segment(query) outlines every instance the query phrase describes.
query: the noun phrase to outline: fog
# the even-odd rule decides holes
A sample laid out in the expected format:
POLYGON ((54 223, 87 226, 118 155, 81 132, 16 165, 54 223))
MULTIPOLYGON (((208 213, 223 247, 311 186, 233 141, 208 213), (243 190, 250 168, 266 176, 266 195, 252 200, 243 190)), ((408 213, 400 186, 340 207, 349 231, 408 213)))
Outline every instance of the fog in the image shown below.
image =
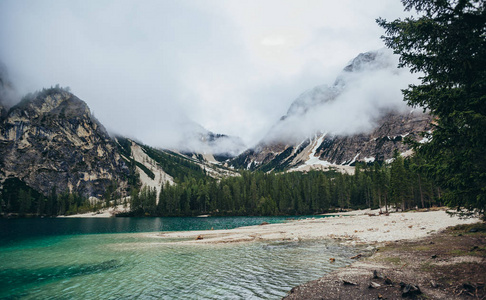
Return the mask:
MULTIPOLYGON (((188 128, 201 126, 210 131, 240 137, 248 147, 262 139, 302 92, 315 86, 325 84, 332 86, 336 76, 347 62, 359 53, 383 47, 380 37, 384 32, 374 23, 377 17, 392 19, 405 16, 400 1, 368 0, 316 1, 270 0, 266 1, 182 0, 175 1, 85 0, 60 1, 52 0, 1 0, 0 5, 0 60, 8 67, 10 78, 20 95, 57 84, 70 87, 72 92, 87 103, 95 115, 110 132, 128 136, 157 147, 175 147, 184 143, 188 128)), ((371 77, 355 80, 358 88, 347 90, 333 106, 309 112, 305 123, 296 127, 296 134, 305 133, 321 127, 320 119, 328 120, 324 125, 342 132, 353 132, 358 128, 368 128, 377 112, 389 100, 397 101, 400 91, 394 88, 406 86, 408 78, 401 76, 392 77, 378 72, 371 77), (346 109, 349 117, 343 126, 335 113, 346 109), (386 80, 386 89, 376 88, 374 80, 386 80), (370 120, 355 123, 355 116, 370 115, 370 120)))
POLYGON ((377 127, 377 122, 389 112, 398 112, 403 113, 411 110, 403 100, 401 90, 407 88, 408 84, 418 83, 417 74, 411 74, 408 69, 397 69, 398 57, 386 48, 368 53, 376 57, 370 61, 363 61, 360 56, 349 64, 355 68, 351 70, 344 70, 338 75, 334 84, 330 86, 318 86, 302 94, 293 104, 284 118, 273 127, 265 138, 264 142, 284 142, 299 143, 303 138, 311 137, 317 133, 326 133, 336 135, 349 135, 369 132, 377 127))

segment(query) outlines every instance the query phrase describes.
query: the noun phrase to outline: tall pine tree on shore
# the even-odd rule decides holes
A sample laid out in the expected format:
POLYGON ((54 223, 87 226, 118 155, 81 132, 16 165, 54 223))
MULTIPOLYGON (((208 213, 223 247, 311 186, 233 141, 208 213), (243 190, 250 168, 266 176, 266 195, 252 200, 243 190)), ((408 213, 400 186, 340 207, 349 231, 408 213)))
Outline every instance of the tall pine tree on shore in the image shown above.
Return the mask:
POLYGON ((427 142, 416 145, 415 150, 422 154, 429 170, 444 189, 443 198, 450 207, 466 208, 469 213, 479 212, 484 219, 486 207, 486 114, 486 3, 482 0, 401 0, 406 11, 415 11, 418 16, 389 22, 381 18, 376 21, 386 32, 383 38, 385 44, 400 56, 400 67, 410 67, 412 72, 423 74, 420 78, 422 84, 410 86, 403 91, 405 100, 411 105, 427 109, 435 118, 433 132, 425 134, 427 142))

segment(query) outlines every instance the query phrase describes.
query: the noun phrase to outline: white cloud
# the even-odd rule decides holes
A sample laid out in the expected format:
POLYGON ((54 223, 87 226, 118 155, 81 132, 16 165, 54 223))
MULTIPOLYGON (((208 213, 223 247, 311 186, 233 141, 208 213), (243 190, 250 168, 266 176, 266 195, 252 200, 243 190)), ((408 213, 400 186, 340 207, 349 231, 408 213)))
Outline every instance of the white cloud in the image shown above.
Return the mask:
POLYGON ((305 90, 319 84, 331 84, 335 76, 346 62, 359 53, 383 47, 379 37, 383 32, 374 22, 377 17, 395 18, 403 15, 401 2, 384 0, 302 1, 278 0, 258 1, 254 0, 240 1, 207 0, 203 1, 146 1, 84 0, 70 1, 2 0, 0 6, 0 60, 6 64, 20 92, 26 92, 57 84, 70 87, 74 93, 87 102, 107 128, 161 146, 171 145, 181 131, 176 120, 191 119, 215 132, 240 136, 249 145, 256 143, 286 110, 295 97, 305 90))
POLYGON ((279 122, 266 137, 266 141, 291 141, 296 143, 307 137, 313 136, 317 132, 325 132, 338 135, 349 135, 369 132, 375 128, 379 120, 389 111, 402 112, 409 110, 400 91, 407 87, 407 83, 413 83, 417 81, 417 76, 411 73, 406 69, 397 69, 396 66, 398 62, 397 57, 388 50, 383 49, 376 52, 376 59, 370 62, 363 63, 359 68, 350 72, 344 71, 339 75, 335 84, 331 86, 319 86, 302 94, 290 109, 285 119, 279 122))

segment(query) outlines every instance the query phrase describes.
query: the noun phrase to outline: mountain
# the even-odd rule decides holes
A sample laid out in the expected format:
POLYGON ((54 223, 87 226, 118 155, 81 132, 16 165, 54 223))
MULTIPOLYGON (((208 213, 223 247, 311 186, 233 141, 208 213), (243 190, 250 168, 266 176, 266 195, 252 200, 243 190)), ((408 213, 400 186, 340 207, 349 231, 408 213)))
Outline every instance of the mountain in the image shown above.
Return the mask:
POLYGON ((206 129, 202 126, 194 122, 189 121, 179 124, 182 133, 180 137, 180 142, 175 147, 175 149, 186 156, 205 160, 209 162, 216 163, 221 162, 234 157, 240 154, 247 148, 241 138, 227 135, 214 133, 206 129))
MULTIPOLYGON (((325 169, 333 167, 350 171, 356 161, 368 162, 389 160, 395 148, 405 155, 411 151, 403 142, 405 137, 420 140, 420 132, 430 130, 430 115, 405 107, 400 95, 396 99, 376 87, 387 87, 398 72, 388 54, 380 50, 359 55, 346 66, 331 86, 321 85, 301 94, 290 106, 285 116, 280 119, 257 146, 242 153, 244 145, 239 138, 214 133, 193 122, 184 122, 180 145, 174 150, 154 148, 124 137, 111 138, 101 123, 93 117, 86 103, 65 89, 57 87, 27 95, 17 106, 9 107, 15 97, 14 89, 0 67, 0 186, 9 180, 15 179, 47 196, 54 190, 58 192, 75 192, 83 196, 101 198, 115 187, 119 195, 127 195, 130 188, 146 186, 159 191, 163 185, 180 183, 191 179, 221 178, 238 174, 225 166, 266 171, 325 169)), ((393 85, 390 90, 396 91, 393 85)))
MULTIPOLYGON (((167 183, 172 184, 182 182, 188 178, 202 178, 209 177, 218 178, 235 175, 234 171, 227 169, 220 165, 211 163, 200 154, 191 153, 189 157, 182 153, 172 150, 157 149, 123 137, 112 138, 98 120, 93 117, 86 103, 64 89, 55 87, 28 95, 18 104, 9 109, 0 120, 0 185, 8 179, 16 178, 35 190, 47 196, 54 189, 58 192, 74 192, 87 197, 103 198, 107 188, 115 183, 121 195, 126 195, 131 187, 147 186, 158 191, 167 183)), ((196 148, 200 151, 220 149, 218 146, 229 141, 230 148, 235 140, 223 135, 216 135, 208 131, 201 130, 192 135, 200 140, 196 145, 207 145, 206 148, 196 148)), ((210 151, 205 155, 213 157, 210 151)))
POLYGON ((391 53, 382 50, 359 54, 345 67, 332 86, 321 85, 303 93, 291 104, 286 115, 281 118, 257 146, 244 152, 229 163, 234 167, 255 170, 270 171, 324 169, 335 168, 352 173, 354 162, 386 161, 392 158, 395 149, 406 155, 410 153, 410 148, 403 142, 405 137, 420 140, 420 133, 431 129, 432 118, 429 114, 418 111, 405 106, 398 88, 398 95, 393 92, 393 85, 399 81, 400 71, 396 69, 396 63, 391 53))
POLYGON ((224 177, 235 176, 235 172, 220 165, 209 162, 201 157, 190 157, 172 150, 154 148, 124 137, 118 136, 115 139, 120 155, 127 165, 132 165, 139 179, 139 183, 142 187, 146 186, 157 191, 157 203, 161 188, 167 184, 171 185, 183 182, 189 178, 198 179, 202 179, 209 177, 220 179, 224 177))
POLYGON ((109 184, 116 182, 120 189, 127 188, 128 168, 117 151, 117 147, 102 125, 94 118, 85 102, 81 100, 63 88, 50 88, 27 96, 18 104, 10 108, 0 120, 0 184, 9 178, 17 178, 30 187, 47 196, 54 189, 58 192, 76 192, 85 196, 92 196, 101 198, 109 184))

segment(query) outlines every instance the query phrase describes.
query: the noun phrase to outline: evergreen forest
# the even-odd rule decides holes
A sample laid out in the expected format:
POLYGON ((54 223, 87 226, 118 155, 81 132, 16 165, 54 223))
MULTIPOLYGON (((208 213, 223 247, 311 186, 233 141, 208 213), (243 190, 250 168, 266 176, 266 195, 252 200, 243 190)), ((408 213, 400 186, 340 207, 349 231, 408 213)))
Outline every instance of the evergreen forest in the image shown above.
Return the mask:
POLYGON ((228 177, 221 180, 188 178, 178 185, 165 184, 160 191, 158 204, 156 190, 145 187, 140 191, 136 190, 132 191, 130 216, 193 216, 202 214, 219 215, 292 215, 315 214, 351 209, 377 208, 381 207, 404 210, 414 208, 425 208, 441 204, 441 189, 423 173, 423 162, 416 156, 405 159, 396 152, 392 163, 357 164, 353 175, 332 171, 325 172, 321 171, 274 173, 242 171, 240 176, 228 177))
POLYGON ((396 209, 426 208, 443 204, 441 200, 441 190, 435 182, 424 173, 424 161, 417 156, 405 158, 396 153, 391 163, 356 164, 354 174, 346 174, 336 171, 284 172, 240 171, 241 176, 227 177, 219 180, 206 176, 182 176, 176 185, 164 184, 158 196, 156 190, 145 186, 140 189, 140 183, 131 189, 129 198, 119 195, 115 182, 109 186, 102 201, 95 202, 74 193, 52 191, 48 196, 44 196, 17 179, 6 180, 0 199, 0 213, 16 213, 20 215, 39 215, 50 216, 92 212, 108 207, 122 204, 126 207, 130 204, 130 212, 121 215, 128 216, 195 216, 203 214, 220 215, 308 215, 352 209, 375 208, 396 209))

